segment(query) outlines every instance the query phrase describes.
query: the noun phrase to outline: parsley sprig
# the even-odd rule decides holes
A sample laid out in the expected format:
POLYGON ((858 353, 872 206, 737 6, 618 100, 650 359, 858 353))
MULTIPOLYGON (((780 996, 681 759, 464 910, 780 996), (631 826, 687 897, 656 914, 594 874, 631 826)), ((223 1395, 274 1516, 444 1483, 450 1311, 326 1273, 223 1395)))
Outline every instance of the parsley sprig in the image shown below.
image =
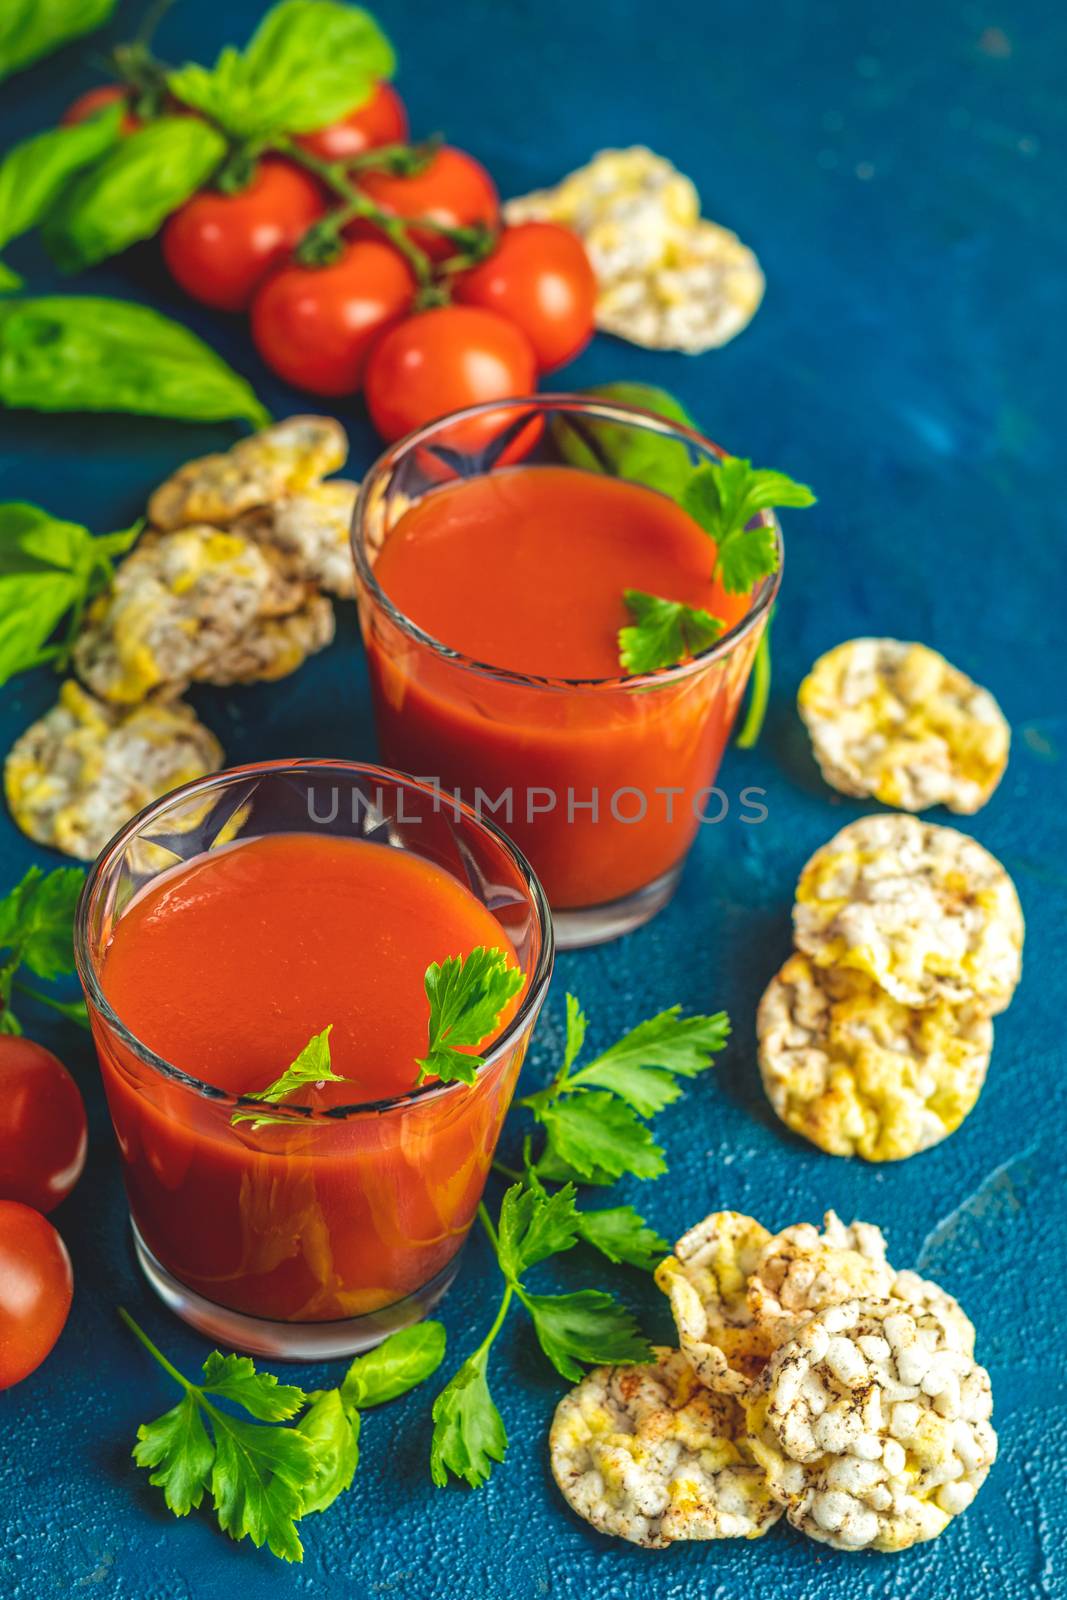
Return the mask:
POLYGON ((425 989, 430 1008, 428 1050, 426 1056, 417 1060, 419 1083, 432 1076, 444 1083, 456 1081, 472 1084, 485 1059, 473 1051, 497 1026, 506 1005, 523 987, 526 978, 520 968, 508 965, 505 953, 497 948, 478 946, 466 957, 454 957, 428 967, 425 976, 425 989))
POLYGON ((354 1360, 340 1387, 308 1393, 256 1368, 249 1358, 212 1351, 203 1364, 202 1382, 191 1382, 169 1361, 125 1310, 118 1310, 124 1323, 184 1393, 178 1404, 155 1420, 139 1427, 132 1457, 150 1473, 149 1482, 162 1489, 167 1506, 179 1518, 200 1507, 208 1494, 221 1528, 236 1541, 247 1537, 283 1560, 301 1562, 304 1551, 296 1524, 305 1516, 325 1510, 351 1485, 359 1460, 360 1411, 389 1401, 431 1376, 445 1356, 445 1331, 438 1322, 423 1322, 393 1335, 371 1352, 354 1360))
MULTIPOLYGON (((279 1104, 298 1089, 327 1082, 348 1082, 352 1081, 334 1072, 332 1066, 329 1038, 333 1025, 329 1024, 321 1033, 312 1036, 307 1044, 279 1077, 264 1089, 244 1098, 253 1100, 259 1104, 279 1104)), ((231 1114, 231 1126, 250 1121, 254 1132, 268 1125, 288 1122, 289 1118, 274 1116, 254 1108, 246 1109, 239 1107, 231 1114)))
MULTIPOLYGON (((693 470, 677 495, 682 506, 716 544, 712 577, 730 594, 748 593, 758 582, 778 569, 778 547, 773 525, 760 514, 775 507, 808 507, 816 502, 810 488, 773 469, 754 468, 749 459, 727 456, 720 462, 704 462, 693 470)), ((714 642, 724 629, 724 623, 706 611, 630 589, 623 596, 634 623, 618 631, 620 664, 627 673, 640 676, 691 658, 714 642)))
POLYGON ((22 969, 47 982, 74 971, 72 925, 75 908, 85 879, 85 872, 78 868, 60 868, 47 873, 32 865, 18 884, 0 902, 0 1034, 22 1034, 21 1024, 12 1007, 12 993, 17 990, 87 1027, 84 1002, 66 1002, 24 983, 18 975, 22 969))
POLYGON ((588 1024, 577 1000, 568 994, 565 1045, 561 1066, 547 1087, 521 1100, 543 1132, 543 1147, 535 1159, 532 1135, 524 1140, 522 1172, 499 1168, 515 1179, 504 1195, 495 1224, 483 1201, 478 1214, 494 1252, 503 1284, 497 1311, 483 1340, 459 1368, 434 1403, 430 1474, 441 1487, 451 1474, 478 1488, 506 1454, 507 1432, 488 1385, 488 1356, 515 1299, 529 1312, 541 1350, 566 1381, 578 1382, 586 1365, 650 1361, 653 1352, 630 1313, 610 1293, 588 1288, 567 1294, 542 1294, 530 1287, 526 1274, 548 1258, 586 1242, 611 1261, 650 1270, 669 1247, 631 1206, 580 1210, 576 1182, 605 1185, 626 1174, 652 1179, 666 1170, 666 1158, 645 1122, 681 1096, 681 1082, 707 1069, 726 1041, 730 1027, 725 1013, 685 1018, 677 1005, 644 1022, 582 1067, 577 1066, 588 1024))

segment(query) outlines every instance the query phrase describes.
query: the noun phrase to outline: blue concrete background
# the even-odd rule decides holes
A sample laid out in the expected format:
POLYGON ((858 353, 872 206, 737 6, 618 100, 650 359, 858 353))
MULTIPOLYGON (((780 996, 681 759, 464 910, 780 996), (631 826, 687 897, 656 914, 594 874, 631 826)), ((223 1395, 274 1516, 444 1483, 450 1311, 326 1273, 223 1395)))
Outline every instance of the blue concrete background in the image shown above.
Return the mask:
MULTIPOLYGON (((308 1522, 302 1569, 228 1542, 202 1514, 177 1524, 128 1458, 136 1424, 173 1404, 172 1390, 115 1320, 120 1301, 191 1371, 206 1349, 150 1299, 131 1262, 117 1163, 91 1053, 75 1029, 33 1020, 75 1070, 91 1110, 92 1148, 85 1179, 55 1217, 75 1260, 76 1292, 70 1323, 48 1364, 0 1401, 0 1591, 11 1600, 80 1594, 161 1600, 401 1594, 414 1600, 670 1600, 794 1599, 1024 1600, 1065 1597, 1064 1209, 1062 1183, 1065 860, 1062 456, 1065 60, 1067 17, 1043 0, 756 1, 750 4, 576 0, 379 0, 417 132, 441 128, 488 163, 506 195, 555 179, 601 146, 645 140, 696 177, 708 211, 757 247, 770 285, 756 323, 729 348, 696 360, 643 353, 601 337, 565 375, 572 384, 636 377, 673 387, 723 445, 811 481, 821 505, 787 522, 788 567, 775 642, 777 669, 769 726, 758 752, 729 754, 723 786, 764 785, 770 819, 756 828, 729 819, 701 836, 675 903, 653 925, 618 945, 562 958, 525 1081, 541 1082, 558 1053, 565 988, 581 994, 598 1044, 668 1003, 732 1012, 736 1038, 720 1067, 660 1120, 672 1173, 629 1195, 669 1237, 716 1206, 750 1210, 773 1228, 835 1208, 882 1223, 899 1266, 917 1266, 963 1298, 993 1378, 1002 1457, 975 1505, 940 1541, 894 1557, 837 1554, 778 1527, 763 1542, 640 1550, 596 1536, 563 1507, 547 1474, 545 1434, 559 1385, 517 1315, 497 1347, 492 1378, 511 1438, 509 1459, 483 1491, 434 1490, 427 1475, 429 1389, 366 1419, 356 1486, 327 1516, 308 1522), (988 1086, 966 1125, 940 1149, 883 1170, 831 1159, 783 1133, 756 1080, 752 1022, 758 994, 789 946, 788 912, 796 873, 810 851, 863 809, 821 786, 792 706, 797 683, 815 654, 842 638, 875 631, 934 644, 997 693, 1016 731, 1011 766, 991 805, 965 826, 1003 859, 1017 881, 1029 922, 1025 980, 998 1029, 988 1086)), ((32 498, 102 530, 129 522, 156 481, 185 458, 228 443, 231 430, 132 420, 3 415, 0 497, 32 498)), ((294 678, 268 689, 199 695, 197 703, 234 758, 373 753, 366 679, 352 616, 332 649, 294 678)), ((252 378, 276 413, 307 406, 261 371, 239 320, 197 313, 165 286, 148 247, 81 280, 83 288, 143 297, 197 326, 252 378)), ((69 50, 0 89, 0 144, 49 121, 92 79, 90 46, 69 50)), ((264 8, 257 0, 185 0, 164 23, 160 44, 169 57, 206 56, 247 33, 264 8)), ((480 1239, 444 1307, 452 1368, 481 1333, 495 1286, 480 1239)), ((661 1338, 670 1322, 652 1284, 574 1253, 557 1283, 613 1281, 661 1338)), ((55 683, 43 670, 3 690, 2 747, 52 702, 55 683)), ((55 864, 0 818, 3 885, 33 860, 55 864)), ((375 447, 356 406, 344 407, 359 469, 375 447)), ((31 247, 12 254, 41 287, 53 281, 31 247)), ((122 5, 113 37, 132 32, 133 7, 122 5)))

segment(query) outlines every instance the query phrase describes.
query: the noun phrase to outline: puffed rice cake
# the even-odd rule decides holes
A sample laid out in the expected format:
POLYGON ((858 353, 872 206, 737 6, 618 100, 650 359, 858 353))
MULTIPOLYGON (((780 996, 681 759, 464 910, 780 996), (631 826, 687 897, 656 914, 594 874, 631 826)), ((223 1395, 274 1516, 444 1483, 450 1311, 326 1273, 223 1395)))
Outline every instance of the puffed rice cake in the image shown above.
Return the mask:
POLYGON ((196 681, 222 686, 277 680, 297 670, 309 656, 323 649, 332 642, 335 632, 335 618, 332 604, 326 596, 314 592, 298 610, 282 616, 258 618, 245 633, 199 668, 194 675, 196 681))
POLYGON ((842 643, 819 658, 799 688, 798 710, 810 733, 815 757, 828 784, 848 795, 870 795, 888 805, 916 812, 941 803, 957 813, 974 813, 987 802, 1006 770, 1011 730, 994 698, 939 654, 923 645, 884 638, 861 638, 842 643))
POLYGON ((149 520, 157 529, 174 530, 196 522, 225 527, 245 513, 292 494, 301 493, 344 464, 349 451, 346 431, 333 418, 298 414, 238 442, 227 452, 209 455, 186 463, 151 495, 148 506, 149 520))
POLYGON ((700 199, 692 182, 666 159, 639 145, 627 149, 602 151, 555 186, 507 201, 504 208, 506 222, 553 221, 573 229, 585 244, 597 281, 596 326, 642 346, 696 353, 725 344, 748 324, 763 298, 764 278, 755 254, 730 231, 700 216, 700 199))
POLYGON ((923 822, 908 814, 873 815, 849 824, 813 855, 800 876, 793 910, 796 946, 820 968, 838 967, 862 972, 904 1005, 925 1006, 942 999, 958 1004, 976 1000, 995 1014, 1007 1006, 1020 976, 1024 923, 1015 887, 1003 866, 975 840, 955 830, 923 822))
POLYGON ((199 722, 192 708, 179 701, 147 702, 128 709, 104 704, 71 679, 62 685, 57 704, 22 734, 9 753, 4 768, 5 793, 11 813, 19 827, 34 840, 82 860, 92 860, 124 823, 144 806, 179 785, 221 768, 223 749, 213 734, 199 722))
POLYGON ((953 1517, 970 1505, 995 1459, 998 1441, 990 1423, 992 1399, 988 1374, 957 1344, 942 1321, 922 1306, 891 1298, 848 1301, 816 1313, 772 1358, 744 1406, 752 1451, 766 1472, 769 1492, 785 1507, 790 1524, 815 1539, 843 1550, 897 1551, 938 1536, 953 1517))
POLYGON ((864 973, 846 968, 819 968, 798 952, 787 961, 765 991, 757 1013, 760 1070, 767 1097, 783 1124, 831 1155, 858 1156, 873 1162, 899 1160, 935 1145, 955 1130, 976 1103, 984 1082, 993 1042, 993 1026, 985 1009, 973 1001, 954 1006, 941 998, 922 1008, 909 1007, 891 997, 864 973))
POLYGON ((654 1365, 596 1368, 559 1402, 550 1431, 550 1461, 556 1482, 571 1508, 598 1530, 649 1548, 663 1548, 675 1541, 760 1537, 781 1516, 782 1508, 768 1493, 762 1469, 755 1465, 744 1436, 744 1415, 735 1399, 702 1388, 681 1352, 659 1347, 654 1365))
POLYGON ((656 1266, 655 1283, 669 1299, 683 1352, 704 1384, 717 1392, 743 1395, 760 1372, 776 1346, 772 1330, 756 1325, 748 1298, 748 1283, 772 1235, 756 1220, 738 1212, 724 1211, 711 1213, 676 1242, 674 1253, 656 1266))
POLYGON ((292 574, 341 598, 355 597, 355 567, 349 536, 359 485, 340 478, 311 485, 301 493, 288 495, 239 519, 235 529, 281 552, 292 574))

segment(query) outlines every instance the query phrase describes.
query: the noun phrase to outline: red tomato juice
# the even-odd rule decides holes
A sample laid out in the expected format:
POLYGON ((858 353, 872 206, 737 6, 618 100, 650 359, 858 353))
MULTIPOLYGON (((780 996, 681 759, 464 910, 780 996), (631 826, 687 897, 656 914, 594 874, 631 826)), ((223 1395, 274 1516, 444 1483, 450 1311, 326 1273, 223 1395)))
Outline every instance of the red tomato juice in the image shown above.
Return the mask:
POLYGON ((393 766, 440 782, 498 822, 528 856, 556 910, 613 902, 654 881, 681 860, 695 836, 739 704, 762 626, 753 627, 719 658, 650 687, 621 683, 617 631, 632 621, 623 596, 629 588, 710 611, 728 630, 744 619, 752 599, 727 593, 712 578, 716 546, 676 501, 645 486, 565 466, 516 466, 434 488, 397 519, 376 558, 373 577, 398 611, 446 648, 501 672, 479 672, 414 639, 364 596, 362 608, 383 757, 393 766))
MULTIPOLYGON (((325 835, 282 833, 224 847, 163 874, 138 895, 115 924, 102 961, 101 986, 115 1013, 144 1045, 189 1076, 234 1095, 253 1094, 275 1080, 311 1037, 331 1023, 332 1068, 352 1082, 309 1087, 289 1099, 317 1108, 367 1106, 415 1089, 417 1056, 425 1054, 429 1011, 423 984, 426 965, 488 944, 516 956, 501 923, 458 880, 415 855, 368 842, 325 835)), ((522 1042, 482 1070, 475 1085, 424 1092, 399 1106, 265 1127, 229 1123, 232 1106, 147 1067, 96 1016, 94 1029, 134 1219, 148 1248, 172 1275, 210 1301, 256 1317, 324 1322, 380 1311, 430 1282, 455 1257, 473 1218, 521 1062, 522 1042)))

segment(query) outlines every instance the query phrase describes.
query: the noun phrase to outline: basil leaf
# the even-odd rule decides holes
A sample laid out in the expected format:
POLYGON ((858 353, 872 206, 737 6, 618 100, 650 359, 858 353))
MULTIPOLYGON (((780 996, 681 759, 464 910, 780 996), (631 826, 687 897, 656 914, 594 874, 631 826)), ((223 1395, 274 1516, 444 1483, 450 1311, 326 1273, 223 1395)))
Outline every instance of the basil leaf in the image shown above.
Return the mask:
POLYGON ((0 9, 0 80, 21 69, 73 39, 97 28, 110 18, 117 0, 5 0, 0 9))
MULTIPOLYGON (((37 225, 48 212, 74 174, 94 162, 116 142, 123 115, 123 106, 115 105, 79 124, 50 129, 13 147, 0 163, 0 251, 12 240, 37 225)), ((0 289, 18 288, 22 280, 0 262, 0 289)))
POLYGON ((270 416, 247 383, 202 341, 179 324, 144 306, 101 297, 54 296, 0 302, 0 405, 44 411, 116 411, 200 421, 240 418, 259 428, 270 422, 270 416))
MULTIPOLYGON (((566 462, 584 469, 618 476, 677 497, 692 476, 696 459, 683 441, 630 425, 610 422, 593 417, 578 418, 561 416, 554 417, 551 430, 556 446, 566 462)), ((697 425, 679 401, 664 390, 644 384, 621 382, 599 386, 585 391, 590 398, 640 407, 670 421, 695 429, 697 425)))
POLYGON ((181 102, 202 111, 234 138, 245 139, 315 130, 339 119, 368 99, 377 81, 391 76, 396 63, 391 45, 367 11, 332 0, 283 0, 268 12, 244 52, 227 46, 210 69, 192 62, 167 75, 169 87, 181 102))
POLYGON ((43 241, 61 270, 73 272, 96 263, 155 233, 166 217, 203 184, 224 157, 227 143, 218 131, 196 117, 176 116, 157 119, 122 139, 103 160, 74 180, 51 212, 42 231, 43 241))
POLYGON ((425 1380, 438 1368, 445 1355, 446 1337, 443 1325, 435 1321, 425 1321, 393 1334, 375 1349, 355 1358, 341 1386, 341 1397, 347 1408, 366 1408, 382 1404, 407 1392, 425 1380))

